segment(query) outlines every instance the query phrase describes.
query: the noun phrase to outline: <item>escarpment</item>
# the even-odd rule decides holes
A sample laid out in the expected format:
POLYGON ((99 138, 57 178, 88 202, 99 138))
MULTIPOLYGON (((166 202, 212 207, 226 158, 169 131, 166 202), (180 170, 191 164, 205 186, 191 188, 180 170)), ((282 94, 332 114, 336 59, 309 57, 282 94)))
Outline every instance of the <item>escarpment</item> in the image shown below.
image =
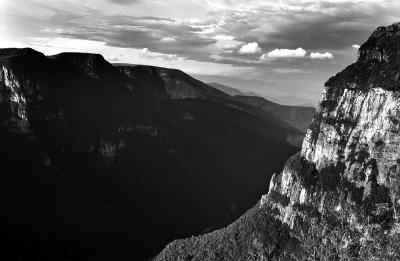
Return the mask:
MULTIPOLYGON (((360 48, 358 60, 327 82, 317 111, 307 131, 301 152, 290 159, 281 173, 272 178, 269 194, 263 197, 264 204, 270 205, 279 210, 278 219, 295 229, 300 227, 312 218, 329 220, 327 225, 336 223, 336 227, 342 226, 359 235, 339 244, 342 250, 352 246, 362 249, 352 255, 360 259, 362 250, 368 247, 368 242, 377 232, 388 235, 389 239, 398 237, 399 206, 400 200, 400 120, 400 93, 399 70, 400 54, 398 50, 400 37, 400 23, 386 27, 379 27, 360 48)), ((394 251, 393 255, 398 257, 399 251, 394 251)))

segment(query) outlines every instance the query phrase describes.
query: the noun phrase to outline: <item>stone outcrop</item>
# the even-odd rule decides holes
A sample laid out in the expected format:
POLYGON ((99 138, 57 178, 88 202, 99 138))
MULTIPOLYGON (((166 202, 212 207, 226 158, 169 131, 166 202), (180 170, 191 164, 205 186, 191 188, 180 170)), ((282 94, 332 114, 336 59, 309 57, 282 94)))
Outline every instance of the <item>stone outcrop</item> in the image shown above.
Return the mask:
POLYGON ((8 112, 10 114, 8 118, 4 123, 10 127, 14 126, 17 129, 24 132, 28 130, 27 129, 29 124, 27 117, 26 109, 27 105, 26 98, 24 91, 19 81, 12 71, 3 65, 0 70, 0 92, 1 90, 0 98, 0 102, 8 104, 9 109, 8 112))

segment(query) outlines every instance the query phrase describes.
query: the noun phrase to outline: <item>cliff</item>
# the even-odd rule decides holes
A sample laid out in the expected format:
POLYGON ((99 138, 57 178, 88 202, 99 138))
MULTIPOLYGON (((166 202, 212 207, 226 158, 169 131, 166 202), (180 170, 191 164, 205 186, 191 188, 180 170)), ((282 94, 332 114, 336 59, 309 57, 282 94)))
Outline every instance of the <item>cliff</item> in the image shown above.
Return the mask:
MULTIPOLYGON (((358 61, 330 79, 326 84, 318 109, 307 132, 300 154, 288 161, 284 170, 271 185, 272 190, 277 191, 291 199, 292 204, 298 203, 304 204, 315 199, 312 190, 323 190, 319 193, 321 198, 332 197, 336 202, 328 200, 330 207, 321 200, 318 204, 321 211, 325 208, 333 207, 339 209, 350 202, 356 202, 345 195, 338 195, 345 192, 341 186, 345 186, 350 192, 360 190, 360 202, 369 203, 366 214, 373 216, 378 204, 386 203, 396 220, 398 210, 397 173, 399 161, 398 151, 400 138, 399 131, 399 101, 399 85, 397 73, 399 56, 396 46, 400 38, 399 23, 388 27, 380 27, 372 35, 360 48, 358 61), (306 177, 313 182, 300 182, 306 177), (329 183, 327 187, 317 182, 329 183), (327 178, 331 178, 333 182, 326 182, 327 178)), ((365 221, 365 216, 359 218, 365 221)))
MULTIPOLYGON (((327 82, 317 111, 308 130, 300 153, 288 160, 282 173, 273 177, 268 195, 264 199, 264 204, 271 205, 279 210, 279 219, 293 228, 299 227, 301 223, 307 223, 307 219, 313 218, 329 220, 328 225, 337 222, 362 237, 351 238, 339 245, 339 249, 346 250, 351 246, 356 246, 362 250, 352 254, 361 259, 361 252, 367 248, 377 232, 392 238, 398 237, 398 228, 400 189, 399 166, 400 162, 399 151, 400 131, 399 58, 400 23, 385 27, 379 27, 360 48, 358 60, 327 82), (276 193, 287 199, 284 203, 274 200, 276 193)), ((398 257, 399 251, 392 252, 393 258, 398 257)), ((382 247, 375 241, 377 250, 382 247)))
MULTIPOLYGON (((262 197, 260 207, 264 212, 266 221, 271 215, 281 222, 282 227, 289 226, 290 232, 286 239, 272 245, 276 255, 271 256, 267 250, 271 248, 271 240, 264 240, 256 258, 275 260, 399 260, 400 256, 399 232, 400 190, 400 158, 399 153, 400 143, 400 83, 399 79, 400 57, 400 23, 385 27, 379 27, 361 47, 357 61, 327 81, 316 113, 308 129, 300 152, 291 157, 286 163, 283 171, 273 176, 271 180, 268 193, 262 197), (289 241, 298 247, 292 248, 287 245, 289 241)), ((255 246, 253 239, 249 238, 247 251, 255 246)), ((198 260, 197 252, 193 250, 194 256, 193 260, 198 260)), ((250 254, 240 260, 252 259, 250 254)), ((262 235, 263 231, 259 231, 254 234, 262 235)), ((173 249, 173 243, 168 250, 173 249)), ((221 250, 214 250, 213 254, 221 250)))

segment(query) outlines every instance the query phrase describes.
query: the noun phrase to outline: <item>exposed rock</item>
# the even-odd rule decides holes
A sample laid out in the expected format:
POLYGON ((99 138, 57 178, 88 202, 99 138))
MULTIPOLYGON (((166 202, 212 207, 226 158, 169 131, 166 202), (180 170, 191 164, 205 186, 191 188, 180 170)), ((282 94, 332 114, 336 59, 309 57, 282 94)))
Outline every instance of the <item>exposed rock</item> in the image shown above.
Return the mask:
POLYGON ((27 116, 27 104, 25 94, 22 85, 19 80, 14 74, 11 69, 8 68, 3 65, 0 70, 0 102, 9 108, 8 111, 11 115, 9 115, 8 121, 4 124, 13 125, 18 129, 24 132, 26 132, 28 128, 29 124, 27 116))
POLYGON ((269 192, 264 204, 273 205, 279 212, 278 219, 294 228, 313 217, 322 218, 328 216, 341 222, 345 222, 353 229, 368 237, 372 226, 388 233, 397 225, 400 198, 398 171, 399 167, 400 129, 400 92, 396 74, 400 58, 398 51, 400 36, 399 23, 388 27, 381 27, 376 30, 366 43, 360 47, 358 61, 327 81, 318 110, 309 128, 300 153, 288 160, 282 173, 272 179, 269 192), (289 205, 285 205, 275 199, 275 192, 290 199, 289 205))

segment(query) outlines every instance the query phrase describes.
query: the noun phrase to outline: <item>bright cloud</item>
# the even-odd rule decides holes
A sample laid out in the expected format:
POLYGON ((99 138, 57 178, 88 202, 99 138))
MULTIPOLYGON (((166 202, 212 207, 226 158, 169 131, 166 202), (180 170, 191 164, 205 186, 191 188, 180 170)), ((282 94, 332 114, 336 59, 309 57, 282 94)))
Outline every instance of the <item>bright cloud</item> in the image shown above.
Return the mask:
POLYGON ((217 41, 215 44, 216 47, 220 50, 228 51, 232 51, 232 49, 235 49, 244 44, 244 42, 235 40, 236 39, 232 36, 228 35, 217 35, 212 38, 217 41))
POLYGON ((334 58, 333 54, 329 52, 321 53, 316 52, 312 52, 310 55, 310 58, 313 59, 332 59, 334 58))
POLYGON ((361 48, 360 47, 360 45, 355 44, 351 46, 354 48, 357 49, 361 48))
POLYGON ((301 48, 293 49, 276 49, 265 54, 261 56, 261 60, 265 60, 268 58, 300 58, 305 56, 307 52, 303 48, 299 47, 301 48))
POLYGON ((259 43, 254 42, 243 45, 239 50, 238 53, 241 54, 253 54, 260 53, 262 51, 258 44, 259 43))
POLYGON ((250 64, 257 64, 261 62, 257 60, 246 59, 235 57, 225 57, 218 54, 211 54, 209 58, 215 61, 216 61, 224 63, 233 63, 250 64))
POLYGON ((171 37, 165 37, 160 40, 163 42, 168 42, 166 43, 176 42, 176 39, 171 37))

